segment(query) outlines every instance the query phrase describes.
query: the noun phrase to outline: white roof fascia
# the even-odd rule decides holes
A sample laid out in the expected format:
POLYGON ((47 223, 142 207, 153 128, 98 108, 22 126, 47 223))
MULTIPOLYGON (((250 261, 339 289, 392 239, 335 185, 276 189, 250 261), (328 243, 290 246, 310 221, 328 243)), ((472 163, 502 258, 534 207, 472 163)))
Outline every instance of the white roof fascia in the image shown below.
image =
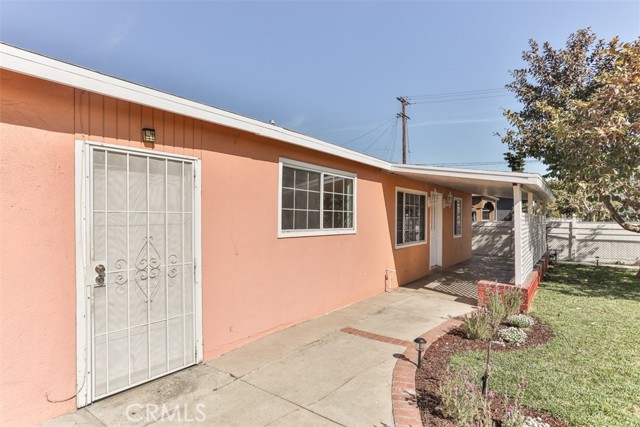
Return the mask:
POLYGON ((143 86, 112 77, 90 70, 0 43, 0 68, 28 75, 61 84, 167 111, 236 129, 332 155, 389 171, 390 163, 358 152, 328 143, 324 141, 240 115, 226 111, 143 86))
POLYGON ((554 200, 553 194, 540 175, 523 173, 490 171, 395 164, 379 159, 271 124, 196 102, 87 69, 50 58, 5 44, 0 43, 0 68, 115 98, 167 111, 288 143, 399 174, 412 173, 426 176, 433 175, 466 179, 480 179, 508 183, 517 183, 548 200, 554 200))
POLYGON ((489 171, 483 170, 446 168, 429 166, 413 165, 391 164, 391 172, 400 174, 405 173, 410 173, 428 176, 432 175, 436 176, 466 179, 476 179, 522 185, 526 190, 537 194, 545 200, 550 201, 556 200, 552 192, 542 177, 538 174, 514 172, 489 171))

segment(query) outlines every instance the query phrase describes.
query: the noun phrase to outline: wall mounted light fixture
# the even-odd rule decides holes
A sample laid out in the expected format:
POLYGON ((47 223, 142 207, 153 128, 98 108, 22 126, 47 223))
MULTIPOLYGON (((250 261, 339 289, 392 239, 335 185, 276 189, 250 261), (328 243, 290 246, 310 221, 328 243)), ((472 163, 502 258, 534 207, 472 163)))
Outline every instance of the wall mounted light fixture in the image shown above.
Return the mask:
POLYGON ((449 194, 445 200, 443 202, 443 208, 446 208, 452 206, 453 202, 453 196, 451 192, 449 192, 449 194))
POLYGON ((156 138, 155 133, 155 129, 151 128, 143 128, 142 131, 142 138, 143 142, 148 143, 155 143, 156 138))

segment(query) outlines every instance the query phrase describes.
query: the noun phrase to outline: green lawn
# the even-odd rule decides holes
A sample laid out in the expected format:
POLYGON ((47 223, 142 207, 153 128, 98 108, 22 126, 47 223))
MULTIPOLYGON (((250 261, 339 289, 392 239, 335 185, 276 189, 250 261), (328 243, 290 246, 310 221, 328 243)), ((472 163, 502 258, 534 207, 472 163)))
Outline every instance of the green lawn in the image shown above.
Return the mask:
MULTIPOLYGON (((519 351, 496 353, 492 359, 491 389, 512 395, 519 377, 524 376, 529 384, 524 401, 527 406, 544 410, 565 421, 571 426, 640 426, 640 281, 634 278, 635 271, 611 268, 562 265, 549 270, 537 294, 532 314, 552 326, 556 336, 553 341, 540 347, 519 351)), ((483 355, 476 352, 454 357, 453 366, 470 365, 482 372, 483 355)))

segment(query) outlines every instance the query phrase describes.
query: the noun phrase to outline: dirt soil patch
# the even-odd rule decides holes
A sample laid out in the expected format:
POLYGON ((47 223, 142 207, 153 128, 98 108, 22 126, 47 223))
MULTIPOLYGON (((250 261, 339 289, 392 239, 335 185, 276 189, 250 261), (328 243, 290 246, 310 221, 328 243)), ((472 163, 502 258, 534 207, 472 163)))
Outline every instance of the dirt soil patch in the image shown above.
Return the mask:
MULTIPOLYGON (((451 419, 445 419, 437 408, 440 404, 439 389, 440 383, 446 378, 451 356, 458 353, 469 351, 486 351, 486 344, 480 341, 466 339, 458 328, 454 328, 433 343, 426 351, 421 369, 416 372, 416 384, 417 402, 420 409, 424 426, 445 427, 456 427, 451 419)), ((532 327, 526 330, 528 337, 526 342, 519 346, 508 344, 504 346, 492 345, 492 351, 517 351, 529 347, 543 344, 553 339, 553 332, 550 326, 536 322, 532 327)), ((499 395, 494 399, 492 407, 494 420, 500 420, 504 415, 506 408, 513 403, 508 397, 499 395)), ((525 415, 533 417, 539 417, 552 427, 564 427, 566 424, 548 414, 523 407, 521 412, 525 415)))

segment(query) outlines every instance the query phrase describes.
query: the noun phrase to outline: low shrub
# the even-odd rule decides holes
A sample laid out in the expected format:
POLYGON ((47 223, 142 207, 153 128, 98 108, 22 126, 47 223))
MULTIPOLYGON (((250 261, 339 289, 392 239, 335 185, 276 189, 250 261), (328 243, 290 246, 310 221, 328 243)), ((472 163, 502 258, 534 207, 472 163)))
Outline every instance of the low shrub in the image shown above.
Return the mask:
POLYGON ((522 330, 516 327, 509 327, 498 331, 498 337, 502 340, 508 343, 512 343, 517 345, 521 345, 525 342, 527 338, 527 334, 522 330))
POLYGON ((534 320, 532 317, 525 314, 515 314, 506 318, 505 322, 511 326, 522 328, 528 328, 534 325, 534 320))
POLYGON ((502 299, 504 307, 505 315, 507 317, 520 312, 520 308, 522 304, 524 299, 522 294, 519 290, 511 289, 505 289, 502 299))
POLYGON ((485 297, 485 307, 488 317, 489 324, 492 329, 494 334, 497 329, 506 316, 504 302, 502 295, 500 294, 498 290, 491 290, 486 292, 485 297))
POLYGON ((481 340, 485 341, 491 338, 491 329, 487 312, 486 310, 482 309, 473 313, 469 316, 466 316, 459 328, 467 339, 476 340, 481 340))
POLYGON ((476 385, 473 382, 473 371, 463 370, 454 373, 450 372, 446 379, 440 386, 440 391, 441 403, 438 408, 444 417, 452 419, 456 426, 468 426, 472 424, 477 416, 480 403, 480 393, 478 393, 476 385))

